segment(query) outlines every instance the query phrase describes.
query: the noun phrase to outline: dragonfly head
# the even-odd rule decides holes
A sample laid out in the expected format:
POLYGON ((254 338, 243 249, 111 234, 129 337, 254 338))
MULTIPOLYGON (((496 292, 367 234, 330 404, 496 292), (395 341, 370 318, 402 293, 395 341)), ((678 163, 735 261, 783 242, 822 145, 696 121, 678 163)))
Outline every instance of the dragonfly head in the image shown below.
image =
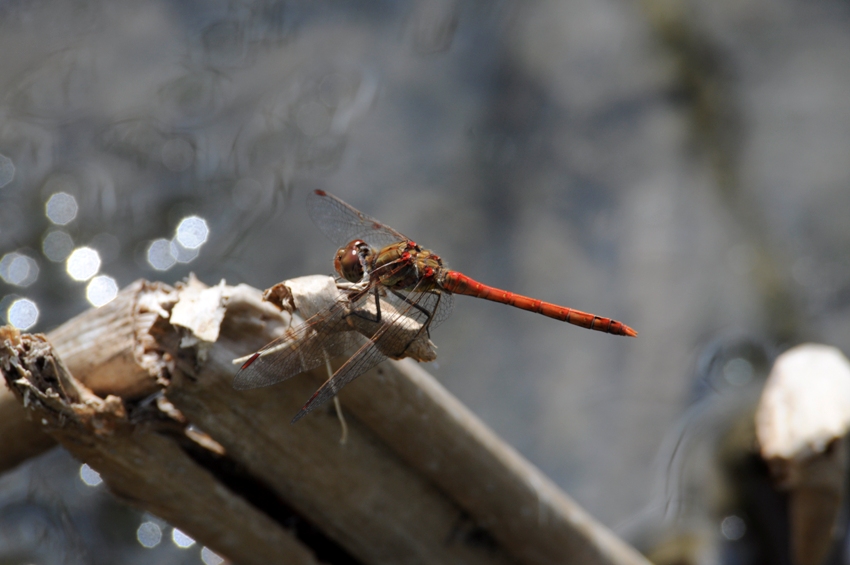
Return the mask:
POLYGON ((372 248, 362 240, 357 239, 350 242, 345 246, 339 249, 334 260, 335 269, 339 275, 348 281, 354 283, 360 282, 367 271, 371 262, 373 255, 372 248))

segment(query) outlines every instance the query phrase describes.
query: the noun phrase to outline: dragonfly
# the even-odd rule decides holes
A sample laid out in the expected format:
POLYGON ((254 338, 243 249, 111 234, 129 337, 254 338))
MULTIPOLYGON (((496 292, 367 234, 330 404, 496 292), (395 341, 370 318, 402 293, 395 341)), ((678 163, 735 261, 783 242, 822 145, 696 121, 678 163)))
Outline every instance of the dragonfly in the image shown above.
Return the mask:
POLYGON ((585 328, 616 335, 636 337, 638 332, 619 321, 521 295, 487 285, 446 267, 441 257, 394 229, 366 215, 340 199, 322 190, 315 190, 308 195, 307 204, 308 213, 316 226, 339 247, 334 258, 338 296, 332 303, 248 357, 234 377, 233 387, 242 390, 268 386, 329 363, 330 359, 347 355, 347 359, 314 394, 293 419, 294 423, 333 397, 346 385, 365 372, 388 358, 400 359, 411 355, 411 348, 425 340, 430 343, 430 332, 451 314, 454 294, 471 296, 505 304, 585 328))

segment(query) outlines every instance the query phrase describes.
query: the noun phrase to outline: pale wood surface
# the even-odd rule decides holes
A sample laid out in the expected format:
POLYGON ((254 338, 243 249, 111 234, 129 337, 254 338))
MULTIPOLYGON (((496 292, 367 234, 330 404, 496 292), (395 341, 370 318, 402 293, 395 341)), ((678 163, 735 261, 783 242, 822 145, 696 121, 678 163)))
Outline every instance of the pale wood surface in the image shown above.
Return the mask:
POLYGON ((847 435, 850 428, 850 362, 838 348, 819 344, 803 344, 790 349, 777 358, 766 383, 757 409, 755 421, 761 456, 769 466, 777 488, 788 491, 792 555, 797 565, 819 565, 833 549, 840 510, 844 504, 848 463, 847 435))
MULTIPOLYGON (((80 382, 88 384, 87 374, 97 375, 98 397, 81 388, 94 403, 83 412, 116 411, 116 401, 128 415, 116 420, 115 431, 105 435, 96 426, 52 419, 44 427, 78 457, 92 465, 116 494, 170 521, 222 554, 244 564, 258 542, 256 537, 242 537, 246 526, 268 534, 265 547, 286 547, 293 539, 282 516, 293 515, 318 529, 344 552, 362 563, 647 563, 641 556, 590 517, 535 468, 504 443, 422 369, 407 362, 384 363, 345 388, 340 398, 349 424, 348 442, 340 445, 340 425, 332 410, 319 409, 293 426, 288 422, 327 375, 319 370, 268 388, 237 392, 232 389, 233 358, 247 354, 277 335, 289 320, 248 287, 217 287, 199 299, 199 284, 175 292, 164 286, 138 283, 119 297, 129 303, 83 314, 117 317, 107 326, 116 344, 123 338, 125 346, 99 346, 98 334, 63 330, 58 336, 72 342, 69 366, 81 366, 80 382), (173 325, 167 317, 179 302, 207 310, 215 292, 220 304, 187 323, 193 330, 173 325), (112 366, 109 373, 78 360, 86 357, 84 343, 112 366), (138 402, 140 394, 163 385, 168 402, 138 402), (205 333, 224 313, 215 344, 197 340, 196 332, 205 333), (103 400, 112 385, 124 394, 103 400), (121 313, 129 314, 132 320, 120 322, 121 313), (133 419, 137 413, 154 421, 133 419)), ((72 420, 79 411, 72 398, 63 418, 72 420)), ((37 401, 29 406, 36 415, 46 407, 37 401)))

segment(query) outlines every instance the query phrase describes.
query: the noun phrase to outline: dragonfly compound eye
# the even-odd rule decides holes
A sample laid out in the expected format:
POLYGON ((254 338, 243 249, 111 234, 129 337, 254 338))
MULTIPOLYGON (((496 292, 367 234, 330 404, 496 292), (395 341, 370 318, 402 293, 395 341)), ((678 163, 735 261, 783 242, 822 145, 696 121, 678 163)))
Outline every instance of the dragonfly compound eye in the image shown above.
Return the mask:
POLYGON ((334 262, 335 269, 343 278, 350 282, 356 283, 362 279, 364 272, 364 256, 361 249, 366 245, 360 240, 354 240, 338 250, 334 262))

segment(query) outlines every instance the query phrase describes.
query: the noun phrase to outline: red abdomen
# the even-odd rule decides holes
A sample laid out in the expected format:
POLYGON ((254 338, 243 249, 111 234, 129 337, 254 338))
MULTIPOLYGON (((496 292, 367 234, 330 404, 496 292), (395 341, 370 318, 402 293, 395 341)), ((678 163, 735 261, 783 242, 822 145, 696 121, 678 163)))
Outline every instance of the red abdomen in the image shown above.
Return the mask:
POLYGON ((638 332, 619 321, 546 302, 485 285, 455 271, 444 271, 440 281, 440 287, 452 293, 477 297, 509 305, 582 327, 612 334, 636 337, 638 332))

